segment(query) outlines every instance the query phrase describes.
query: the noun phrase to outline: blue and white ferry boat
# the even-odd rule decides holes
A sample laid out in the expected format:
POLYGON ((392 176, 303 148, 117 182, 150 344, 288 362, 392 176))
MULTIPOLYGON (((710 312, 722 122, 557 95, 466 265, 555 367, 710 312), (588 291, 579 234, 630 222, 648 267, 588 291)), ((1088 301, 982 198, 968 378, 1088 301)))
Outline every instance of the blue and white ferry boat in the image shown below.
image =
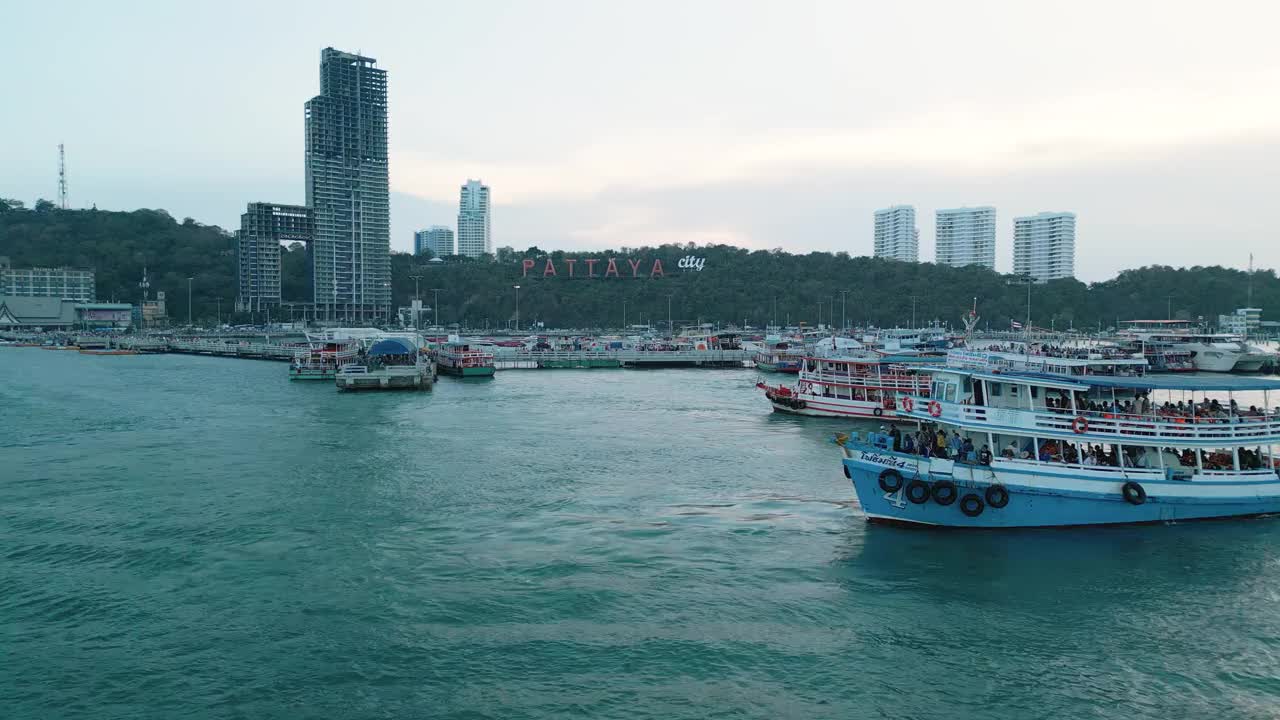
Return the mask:
POLYGON ((917 420, 921 429, 901 428, 913 441, 880 433, 842 441, 843 465, 868 520, 936 526, 983 528, 1038 527, 1159 522, 1262 515, 1280 512, 1280 477, 1277 470, 1280 445, 1280 406, 1272 406, 1280 380, 1225 376, 1147 376, 1143 358, 1023 345, 980 351, 951 351, 946 366, 929 369, 929 394, 900 395, 898 417, 917 420), (928 449, 922 452, 918 440, 927 436, 928 449))

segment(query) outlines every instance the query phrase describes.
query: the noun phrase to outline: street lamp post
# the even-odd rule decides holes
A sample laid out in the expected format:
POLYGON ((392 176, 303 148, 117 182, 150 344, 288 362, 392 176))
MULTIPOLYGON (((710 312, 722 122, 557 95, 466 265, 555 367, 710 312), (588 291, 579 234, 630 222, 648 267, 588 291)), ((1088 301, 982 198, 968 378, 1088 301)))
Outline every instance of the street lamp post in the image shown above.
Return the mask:
POLYGON ((439 309, 438 294, 441 289, 439 288, 433 288, 433 310, 432 308, 433 316, 433 325, 438 328, 440 324, 439 321, 439 309))
POLYGON ((622 301, 622 328, 625 334, 627 326, 626 319, 626 302, 625 297, 622 301))
POLYGON ((189 329, 192 325, 192 287, 193 277, 188 277, 188 321, 187 325, 189 329))
POLYGON ((520 329, 519 318, 519 290, 521 286, 517 284, 513 286, 515 293, 515 329, 518 334, 520 329))
POLYGON ((414 330, 420 330, 420 306, 419 283, 420 275, 414 275, 410 277, 415 281, 415 293, 414 297, 417 302, 417 305, 414 312, 414 330))
POLYGON ((842 330, 848 331, 846 311, 847 307, 847 298, 848 290, 842 290, 840 292, 842 303, 842 330))
POLYGON ((217 312, 215 328, 221 325, 221 321, 220 308, 222 297, 218 296, 216 299, 217 303, 217 312))
POLYGON ((668 325, 669 337, 674 338, 672 315, 671 307, 672 295, 668 294, 668 325))

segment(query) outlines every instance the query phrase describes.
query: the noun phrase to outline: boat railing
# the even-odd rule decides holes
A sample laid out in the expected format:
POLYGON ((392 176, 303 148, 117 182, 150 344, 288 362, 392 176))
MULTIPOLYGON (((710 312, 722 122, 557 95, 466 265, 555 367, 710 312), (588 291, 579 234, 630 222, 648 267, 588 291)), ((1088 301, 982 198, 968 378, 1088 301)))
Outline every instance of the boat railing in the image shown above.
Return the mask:
POLYGON ((866 374, 802 371, 801 380, 822 384, 852 387, 860 387, 889 390, 913 394, 921 394, 927 392, 928 380, 915 375, 891 374, 866 374))
POLYGON ((1187 441, 1222 441, 1235 444, 1246 444, 1252 441, 1267 443, 1280 440, 1280 419, 1273 411, 1261 416, 1232 416, 1228 418, 1201 418, 1142 415, 1129 415, 1092 411, 1073 413, 1067 410, 1060 413, 1003 408, 939 401, 935 407, 928 397, 912 396, 913 407, 909 414, 924 419, 935 417, 940 420, 959 424, 988 425, 1023 433, 1042 431, 1052 434, 1079 436, 1083 438, 1109 437, 1147 440, 1159 444, 1187 441), (934 406, 940 414, 935 416, 928 411, 934 406))

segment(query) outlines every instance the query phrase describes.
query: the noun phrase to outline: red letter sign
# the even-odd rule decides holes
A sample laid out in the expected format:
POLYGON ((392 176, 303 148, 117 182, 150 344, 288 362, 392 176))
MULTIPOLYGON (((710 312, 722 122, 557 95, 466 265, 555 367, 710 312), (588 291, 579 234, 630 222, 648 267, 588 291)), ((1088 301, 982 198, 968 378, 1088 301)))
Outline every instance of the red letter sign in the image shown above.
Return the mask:
POLYGON ((608 261, 607 268, 604 274, 604 277, 609 277, 611 273, 613 277, 619 277, 619 272, 616 263, 616 258, 610 258, 608 261))
POLYGON ((566 258, 565 261, 568 267, 568 276, 573 278, 574 274, 574 268, 577 260, 572 258, 566 258))
POLYGON ((525 258, 522 263, 523 268, 522 271, 522 277, 527 277, 528 270, 532 268, 535 264, 533 259, 525 258))
POLYGON ((600 261, 594 258, 589 258, 585 260, 588 270, 588 277, 595 277, 593 269, 595 264, 600 261))
POLYGON ((665 275, 662 264, 660 259, 655 258, 650 275, 651 278, 656 277, 665 277, 665 275))
POLYGON ((545 264, 543 277, 547 277, 552 276, 557 276, 557 272, 551 258, 547 257, 545 264))
POLYGON ((638 268, 640 264, 640 259, 632 259, 628 258, 627 261, 631 268, 633 278, 638 277, 638 268))

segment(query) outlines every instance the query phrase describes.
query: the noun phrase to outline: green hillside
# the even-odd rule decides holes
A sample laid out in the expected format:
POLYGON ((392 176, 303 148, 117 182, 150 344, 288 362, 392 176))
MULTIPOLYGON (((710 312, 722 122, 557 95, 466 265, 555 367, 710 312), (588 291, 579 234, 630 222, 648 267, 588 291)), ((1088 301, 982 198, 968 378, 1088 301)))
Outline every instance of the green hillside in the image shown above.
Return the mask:
MULTIPOLYGON (((777 320, 807 323, 841 321, 841 291, 847 291, 845 311, 849 324, 910 325, 914 297, 918 324, 936 318, 954 323, 976 298, 985 323, 1001 328, 1026 316, 1027 286, 1015 278, 976 268, 961 269, 817 252, 799 255, 778 251, 752 251, 726 246, 668 246, 592 253, 545 253, 535 248, 485 261, 454 259, 436 266, 405 253, 392 255, 394 304, 406 306, 414 293, 413 275, 418 275, 422 298, 430 306, 433 288, 439 288, 441 320, 477 327, 506 325, 515 318, 515 284, 519 284, 521 324, 539 320, 556 327, 616 327, 622 323, 624 301, 627 323, 666 321, 669 306, 676 325, 697 321, 760 324, 777 320), (705 260, 701 271, 679 268, 679 260, 687 255, 705 260), (618 277, 605 277, 608 258, 615 258, 618 277), (523 259, 535 259, 534 267, 524 274, 523 259), (599 259, 588 278, 586 259, 599 259), (544 278, 548 258, 557 274, 544 278), (653 260, 662 262, 662 273, 653 273, 653 260), (574 277, 569 277, 569 260, 574 260, 574 277)), ((138 301, 138 283, 144 263, 151 277, 151 290, 168 292, 171 317, 186 317, 187 277, 192 277, 193 317, 212 321, 219 296, 224 319, 229 316, 235 300, 234 251, 229 232, 188 219, 179 222, 160 209, 125 212, 58 210, 46 202, 29 211, 0 202, 0 255, 9 256, 14 266, 67 266, 95 268, 99 300, 138 301)), ((1248 273, 1219 267, 1174 268, 1154 266, 1121 272, 1117 278, 1091 285, 1068 279, 1032 287, 1032 322, 1057 328, 1111 326, 1119 318, 1163 318, 1170 309, 1176 317, 1210 318, 1247 303, 1248 273)), ((296 244, 283 258, 285 300, 308 301, 305 250, 296 244)), ((1253 275, 1253 303, 1272 319, 1280 312, 1280 281, 1270 269, 1253 275)))

